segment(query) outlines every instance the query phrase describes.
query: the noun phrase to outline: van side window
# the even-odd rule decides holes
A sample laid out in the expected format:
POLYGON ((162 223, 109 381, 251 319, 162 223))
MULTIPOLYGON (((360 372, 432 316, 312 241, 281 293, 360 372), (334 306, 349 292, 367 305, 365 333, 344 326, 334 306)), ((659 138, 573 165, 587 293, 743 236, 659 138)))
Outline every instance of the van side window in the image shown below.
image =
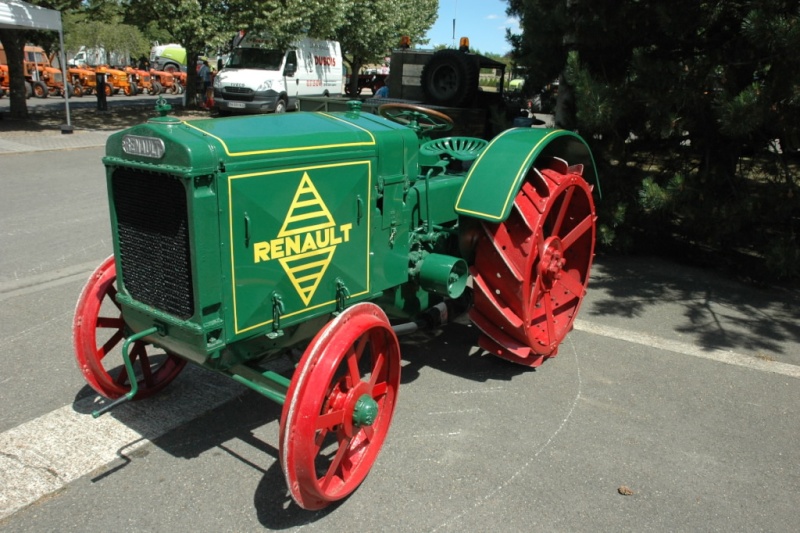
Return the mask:
POLYGON ((296 51, 293 50, 288 52, 286 58, 285 75, 290 76, 294 76, 297 69, 298 62, 297 55, 296 51))

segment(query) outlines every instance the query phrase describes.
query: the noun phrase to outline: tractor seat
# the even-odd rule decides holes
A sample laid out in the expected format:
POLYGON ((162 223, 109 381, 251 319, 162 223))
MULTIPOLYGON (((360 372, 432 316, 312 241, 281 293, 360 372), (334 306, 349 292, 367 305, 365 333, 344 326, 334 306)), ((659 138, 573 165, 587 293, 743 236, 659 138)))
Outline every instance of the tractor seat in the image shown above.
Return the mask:
POLYGON ((445 155, 450 158, 462 161, 472 161, 478 157, 483 150, 488 144, 487 140, 471 137, 447 137, 428 141, 420 145, 420 154, 427 156, 440 156, 445 155))

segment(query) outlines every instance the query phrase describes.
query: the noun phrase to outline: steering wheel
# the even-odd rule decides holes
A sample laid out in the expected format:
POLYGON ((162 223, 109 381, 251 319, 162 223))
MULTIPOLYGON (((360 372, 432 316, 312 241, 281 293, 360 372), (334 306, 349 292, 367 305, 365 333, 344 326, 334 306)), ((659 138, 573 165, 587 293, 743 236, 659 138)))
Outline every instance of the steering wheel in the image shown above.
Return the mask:
POLYGON ((423 143, 420 147, 420 153, 424 155, 435 156, 445 155, 461 161, 471 161, 477 158, 483 150, 488 145, 488 141, 479 138, 467 137, 444 137, 446 138, 436 139, 423 143))
POLYGON ((454 125, 453 120, 445 114, 435 110, 411 104, 399 103, 389 103, 379 106, 378 111, 380 116, 413 129, 417 134, 421 133, 425 134, 432 131, 448 131, 452 129, 454 125))

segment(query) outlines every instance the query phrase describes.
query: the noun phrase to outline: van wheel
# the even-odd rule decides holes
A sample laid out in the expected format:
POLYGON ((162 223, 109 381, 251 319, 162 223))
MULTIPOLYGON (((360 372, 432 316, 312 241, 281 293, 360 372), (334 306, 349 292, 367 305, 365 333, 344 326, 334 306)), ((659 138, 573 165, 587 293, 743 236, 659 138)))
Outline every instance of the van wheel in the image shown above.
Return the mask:
POLYGON ((286 101, 282 98, 279 98, 276 104, 275 111, 273 112, 278 113, 285 113, 287 109, 286 105, 286 101))

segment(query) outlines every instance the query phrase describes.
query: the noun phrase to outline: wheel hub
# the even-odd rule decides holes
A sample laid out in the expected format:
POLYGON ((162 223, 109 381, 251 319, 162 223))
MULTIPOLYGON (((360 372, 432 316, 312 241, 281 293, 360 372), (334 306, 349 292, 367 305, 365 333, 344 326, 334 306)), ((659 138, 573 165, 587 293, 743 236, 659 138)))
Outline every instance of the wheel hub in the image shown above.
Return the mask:
POLYGON ((378 414, 378 403, 369 395, 364 393, 357 401, 354 407, 353 414, 353 424, 358 427, 371 426, 377 418, 378 414))
POLYGON ((551 287, 553 283, 561 277, 566 260, 563 254, 563 248, 561 240, 557 237, 550 237, 545 241, 538 268, 542 281, 547 287, 551 287))

